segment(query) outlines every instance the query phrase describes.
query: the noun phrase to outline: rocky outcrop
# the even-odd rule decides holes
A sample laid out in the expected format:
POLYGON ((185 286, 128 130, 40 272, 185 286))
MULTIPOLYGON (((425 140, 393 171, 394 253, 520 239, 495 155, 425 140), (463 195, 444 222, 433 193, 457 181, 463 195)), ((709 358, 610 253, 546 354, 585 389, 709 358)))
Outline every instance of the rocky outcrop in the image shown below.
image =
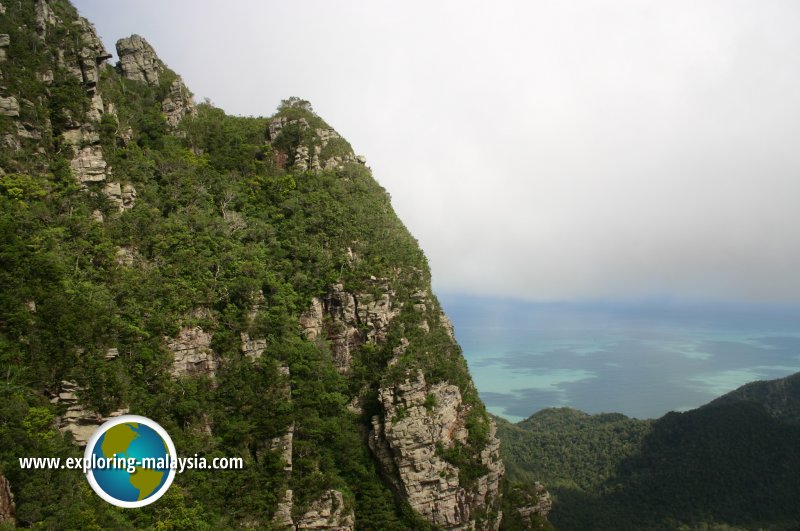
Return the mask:
POLYGON ((80 183, 99 182, 105 181, 106 177, 107 164, 103 156, 103 151, 101 146, 99 144, 81 147, 77 150, 74 157, 70 162, 70 166, 75 176, 80 183))
POLYGON ((173 130, 177 128, 184 117, 196 115, 197 111, 192 95, 180 77, 177 77, 170 86, 169 93, 162 103, 162 110, 165 116, 169 128, 173 130))
MULTIPOLYGON (((496 507, 499 501, 499 484, 505 470, 499 456, 499 442, 495 435, 494 425, 490 425, 489 442, 480 454, 480 462, 488 472, 469 487, 461 486, 459 479, 459 469, 441 456, 441 450, 467 444, 466 420, 468 409, 463 403, 458 387, 445 383, 428 385, 421 371, 399 384, 380 390, 379 397, 384 413, 373 417, 369 445, 380 463, 385 475, 411 507, 434 524, 447 529, 476 529, 476 514, 496 507)), ((497 529, 498 521, 483 521, 477 527, 483 529, 497 529)))
POLYGON ((7 34, 0 34, 0 62, 4 62, 7 58, 7 49, 10 45, 10 36, 7 34))
MULTIPOLYGON (((58 62, 81 81, 91 101, 84 120, 74 117, 68 123, 69 128, 62 133, 62 139, 65 144, 71 147, 74 154, 70 166, 77 180, 82 184, 105 181, 109 168, 104 158, 97 127, 104 111, 102 98, 98 91, 99 67, 111 56, 105 49, 92 24, 80 16, 73 24, 79 46, 77 59, 68 61, 62 52, 59 56, 58 62)), ((50 6, 43 0, 37 3, 37 15, 42 12, 40 36, 49 26, 61 22, 54 18, 50 6)))
POLYGON ((127 38, 119 39, 116 44, 116 48, 119 59, 119 67, 123 76, 128 79, 143 82, 154 86, 159 84, 160 75, 164 72, 164 65, 150 44, 141 36, 134 34, 127 38))
MULTIPOLYGON (((270 440, 269 445, 270 450, 279 452, 284 463, 283 471, 287 482, 290 480, 293 468, 293 454, 294 424, 290 424, 285 433, 270 440)), ((272 518, 272 523, 279 528, 284 528, 295 529, 292 517, 293 503, 293 491, 290 489, 286 489, 272 518)), ((281 366, 279 369, 280 373, 285 379, 285 384, 283 390, 286 400, 291 401, 290 370, 288 366, 281 366)))
POLYGON ((0 115, 4 116, 13 117, 18 117, 20 109, 18 101, 14 96, 4 97, 0 96, 0 115))
POLYGON ((117 208, 120 213, 130 209, 134 206, 137 194, 136 189, 130 184, 121 185, 117 182, 107 182, 104 187, 103 191, 106 196, 117 208))
POLYGON ((118 267, 133 267, 138 264, 144 262, 144 259, 135 247, 122 246, 118 248, 115 254, 115 262, 118 267))
POLYGON ((280 529, 295 529, 292 517, 293 499, 293 490, 287 489, 279 502, 276 510, 273 516, 272 521, 273 526, 280 529))
POLYGON ((442 310, 439 316, 440 324, 444 327, 445 331, 450 339, 455 342, 456 340, 454 327, 452 322, 446 314, 442 310))
POLYGON ((289 475, 292 471, 293 440, 294 430, 294 425, 291 424, 284 435, 274 438, 270 442, 270 449, 278 451, 281 455, 281 457, 284 462, 284 471, 289 475))
MULTIPOLYGON (((129 37, 117 40, 116 47, 119 58, 119 68, 124 77, 131 80, 146 83, 152 86, 158 86, 164 74, 167 67, 158 57, 151 45, 141 36, 134 34, 129 37)), ((172 82, 167 95, 162 102, 162 109, 168 126, 171 130, 175 131, 186 116, 196 116, 196 107, 191 93, 179 75, 172 82)))
POLYGON ((72 146, 74 153, 70 166, 75 176, 80 183, 99 182, 106 181, 107 164, 103 157, 103 152, 99 135, 96 131, 94 124, 88 123, 62 133, 62 138, 66 144, 72 146))
POLYGON ((546 518, 551 510, 553 502, 551 496, 544 486, 536 481, 532 487, 533 492, 526 492, 522 494, 523 504, 517 507, 516 510, 523 522, 532 529, 534 517, 538 516, 542 518, 546 518))
POLYGON ((173 362, 171 374, 174 378, 197 375, 214 376, 219 365, 219 359, 210 347, 213 334, 206 332, 200 327, 183 327, 176 338, 163 338, 167 343, 167 348, 173 353, 173 362))
POLYGON ((252 360, 255 360, 261 357, 266 349, 267 343, 265 339, 252 339, 247 332, 240 333, 241 345, 241 350, 244 355, 252 360))
POLYGON ((13 494, 10 487, 10 484, 4 476, 0 475, 0 524, 9 524, 14 525, 15 521, 16 508, 13 494))
MULTIPOLYGON (((104 416, 83 406, 79 402, 78 393, 83 389, 74 382, 62 380, 59 394, 50 401, 55 404, 67 405, 67 409, 62 416, 57 419, 57 427, 62 433, 71 432, 76 443, 80 446, 85 446, 91 436, 98 427, 110 418, 117 417, 128 413, 128 408, 122 408, 104 416)), ((106 361, 116 356, 108 357, 109 352, 106 352, 106 361)))
POLYGON ((60 21, 46 0, 37 0, 35 8, 36 14, 36 30, 39 37, 42 41, 46 38, 49 25, 50 26, 54 26, 60 22, 60 21))
POLYGON ((310 504, 309 508, 302 516, 298 518, 295 524, 295 529, 322 529, 334 531, 353 531, 355 521, 352 509, 348 509, 344 501, 342 493, 336 490, 331 489, 323 493, 321 497, 310 504))
MULTIPOLYGON (((324 155, 326 148, 331 141, 337 140, 345 146, 349 146, 336 131, 331 128, 315 128, 312 134, 304 133, 304 136, 311 139, 296 146, 293 154, 288 154, 295 170, 302 172, 310 170, 317 172, 324 170, 341 169, 346 163, 355 162, 365 165, 366 159, 362 156, 356 156, 349 147, 343 149, 336 155, 324 155)), ((311 132, 311 126, 306 118, 289 119, 284 116, 279 116, 270 121, 267 132, 268 142, 275 142, 281 134, 283 130, 290 126, 294 126, 304 132, 311 132)), ((298 105, 296 107, 312 113, 310 106, 298 105)))
POLYGON ((73 23, 79 35, 80 48, 79 51, 79 64, 83 83, 86 88, 93 91, 99 80, 99 66, 113 56, 106 51, 101 40, 97 34, 95 28, 89 21, 79 16, 73 23))
POLYGON ((375 283, 380 293, 377 297, 371 293, 348 293, 342 284, 334 284, 329 292, 325 297, 313 299, 309 309, 299 318, 306 338, 313 341, 324 336, 330 341, 335 363, 340 372, 348 372, 355 349, 360 345, 367 343, 375 344, 385 341, 391 319, 399 315, 401 305, 394 300, 394 293, 387 281, 375 279, 375 283))

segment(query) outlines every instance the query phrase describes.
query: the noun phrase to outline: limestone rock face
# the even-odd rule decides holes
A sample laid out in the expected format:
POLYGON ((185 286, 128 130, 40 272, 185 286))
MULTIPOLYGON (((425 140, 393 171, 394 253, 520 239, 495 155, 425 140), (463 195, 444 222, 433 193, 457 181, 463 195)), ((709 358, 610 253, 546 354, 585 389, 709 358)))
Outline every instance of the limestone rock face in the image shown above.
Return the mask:
POLYGON ((10 484, 4 476, 0 475, 0 524, 15 524, 15 518, 16 508, 13 494, 10 488, 10 484))
POLYGON ((48 27, 60 23, 60 21, 56 16, 52 9, 46 0, 37 0, 35 8, 36 10, 36 28, 39 38, 43 40, 46 38, 48 27))
POLYGON ((20 108, 17 100, 14 96, 4 97, 0 96, 0 115, 12 117, 18 117, 20 108))
POLYGON ((117 182, 107 182, 103 190, 104 193, 111 202, 115 204, 120 212, 130 209, 134 206, 137 193, 135 188, 130 184, 121 185, 117 182))
POLYGON ((76 443, 82 447, 86 445, 93 432, 102 424, 110 418, 117 417, 128 413, 128 409, 124 408, 111 412, 108 416, 104 416, 83 406, 79 403, 78 392, 82 390, 75 382, 67 381, 62 381, 59 394, 51 402, 58 404, 68 404, 67 409, 62 417, 57 420, 58 429, 63 433, 67 431, 71 432, 76 443))
POLYGON ((543 518, 547 517, 552 508, 552 499, 550 494, 540 482, 534 482, 534 495, 526 494, 526 497, 529 503, 525 505, 515 508, 524 522, 531 526, 533 516, 537 515, 543 518))
POLYGON ((494 424, 490 425, 489 442, 479 456, 487 471, 469 490, 459 485, 459 469, 445 460, 437 453, 437 443, 446 449, 458 443, 466 445, 468 434, 465 421, 468 409, 463 403, 458 387, 445 383, 429 385, 420 371, 399 384, 380 390, 379 397, 385 414, 373 416, 369 444, 384 472, 411 507, 431 522, 446 529, 498 529, 499 521, 475 521, 476 512, 497 507, 499 500, 499 484, 505 470, 499 455, 499 442, 496 438, 494 424))
POLYGON ((7 53, 6 49, 10 46, 10 36, 7 34, 0 34, 0 62, 4 62, 7 57, 7 53))
POLYGON ((293 492, 291 489, 287 489, 278 504, 278 506, 272 520, 273 525, 279 528, 288 529, 295 529, 291 513, 293 505, 293 492))
POLYGON ((249 333, 243 332, 240 334, 241 342, 241 350, 244 355, 253 360, 260 358, 266 349, 267 344, 266 339, 251 339, 249 333))
POLYGON ((162 110, 165 115, 168 126, 172 129, 176 129, 184 117, 189 115, 194 116, 197 112, 195 104, 193 100, 192 95, 179 76, 171 84, 169 93, 162 103, 162 110))
POLYGON ((340 372, 347 372, 351 364, 353 353, 358 346, 366 343, 375 344, 385 341, 389 325, 394 317, 399 314, 401 305, 394 302, 394 294, 387 282, 375 279, 380 291, 379 297, 369 293, 348 293, 342 284, 334 284, 324 298, 314 298, 308 311, 299 318, 307 339, 313 341, 321 337, 324 332, 332 347, 335 363, 340 372))
MULTIPOLYGON (((145 83, 157 87, 167 67, 158 57, 151 45, 141 36, 134 34, 129 37, 118 40, 116 44, 117 52, 120 60, 119 65, 123 75, 128 79, 145 83)), ((173 132, 177 129, 181 121, 187 116, 195 116, 197 111, 192 95, 179 75, 170 85, 169 92, 162 102, 162 109, 168 126, 173 132)))
MULTIPOLYGON (((291 424, 283 435, 273 438, 269 444, 269 449, 279 451, 284 462, 284 466, 283 470, 286 480, 290 480, 293 468, 293 450, 294 424, 291 424)), ((290 489, 286 489, 273 516, 272 523, 277 527, 287 529, 295 529, 294 523, 292 518, 293 500, 293 491, 290 489)), ((286 400, 291 401, 290 370, 288 366, 283 366, 279 368, 280 372, 286 379, 286 383, 283 390, 286 396, 286 400)))
MULTIPOLYGON (((317 172, 325 170, 341 169, 345 163, 354 162, 365 164, 367 160, 362 157, 358 157, 348 148, 339 154, 323 156, 325 149, 332 140, 341 139, 340 135, 335 130, 329 128, 315 128, 311 136, 311 140, 304 144, 297 145, 293 153, 286 154, 296 170, 303 172, 309 170, 317 172)), ((305 118, 290 119, 280 116, 273 119, 269 124, 267 134, 269 142, 275 142, 281 134, 283 130, 290 126, 306 131, 310 130, 311 126, 305 118)), ((312 113, 311 107, 297 106, 312 113)))
POLYGON ((440 314, 440 322, 444 327, 447 334, 450 339, 455 342, 456 340, 455 336, 455 332, 453 324, 449 317, 442 311, 440 314))
POLYGON ((84 18, 80 17, 73 23, 79 32, 81 48, 79 52, 79 64, 82 81, 87 89, 94 89, 99 81, 99 66, 111 56, 105 49, 93 25, 84 18))
POLYGON ((164 71, 164 65, 158 57, 151 45, 141 36, 134 34, 129 37, 118 40, 116 44, 117 53, 120 61, 120 67, 123 75, 128 79, 147 83, 151 85, 159 85, 159 75, 164 71))
MULTIPOLYGON (((73 24, 78 33, 80 46, 76 65, 73 61, 67 63, 63 56, 59 56, 59 62, 81 81, 88 95, 92 100, 84 122, 72 119, 68 129, 62 133, 62 140, 73 149, 74 154, 70 167, 77 180, 82 184, 105 181, 109 168, 103 157, 103 152, 97 128, 104 110, 102 98, 98 91, 99 68, 111 55, 106 51, 92 24, 85 19, 79 17, 73 24)), ((47 3, 42 0, 37 4, 37 14, 41 6, 42 13, 53 12, 47 3)), ((43 17, 45 32, 47 26, 61 21, 52 22, 52 18, 43 17)))
POLYGON ((99 144, 81 147, 76 151, 75 156, 70 162, 70 166, 75 176, 81 183, 96 182, 103 182, 106 178, 107 164, 103 157, 102 147, 99 144))
POLYGON ((143 258, 135 247, 125 246, 118 248, 115 254, 115 262, 118 267, 134 267, 137 263, 144 262, 143 258))
POLYGON ((274 438, 270 441, 270 449, 279 451, 285 464, 284 468, 284 472, 290 474, 292 470, 293 440, 294 430, 294 425, 290 425, 285 434, 281 436, 274 438))
POLYGON ((213 334, 206 332, 200 327, 183 327, 176 338, 164 338, 167 343, 167 348, 173 353, 174 359, 171 373, 174 378, 189 375, 205 375, 214 376, 219 365, 219 361, 215 353, 211 350, 210 346, 213 334))
POLYGON ((307 512, 299 518, 295 524, 295 529, 324 529, 334 531, 352 531, 354 527, 354 516, 352 510, 347 510, 341 492, 332 489, 327 491, 318 499, 311 503, 307 512))

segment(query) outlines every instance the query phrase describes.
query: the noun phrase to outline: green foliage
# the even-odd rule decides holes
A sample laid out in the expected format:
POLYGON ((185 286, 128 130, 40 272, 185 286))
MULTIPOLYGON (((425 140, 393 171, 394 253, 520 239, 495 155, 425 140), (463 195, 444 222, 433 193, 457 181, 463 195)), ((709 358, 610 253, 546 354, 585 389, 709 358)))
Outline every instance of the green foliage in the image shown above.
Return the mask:
POLYGON ((459 477, 459 484, 463 487, 468 487, 473 486, 475 481, 488 473, 488 469, 483 465, 473 449, 465 445, 459 441, 455 441, 452 446, 445 448, 442 444, 437 442, 436 449, 436 453, 443 459, 459 469, 458 473, 459 477))
POLYGON ((423 405, 426 409, 431 410, 435 409, 438 404, 437 403, 437 399, 435 394, 431 393, 429 393, 426 397, 426 398, 423 405))
POLYGON ((496 419, 499 435, 503 443, 501 450, 507 466, 507 475, 510 480, 520 482, 542 481, 549 489, 564 487, 586 490, 596 489, 613 475, 619 462, 640 450, 643 438, 649 433, 652 422, 632 419, 619 414, 588 415, 582 412, 567 408, 541 410, 515 426, 502 419, 496 419))
POLYGON ((547 531, 552 531, 556 528, 546 519, 537 514, 532 514, 525 519, 519 511, 536 505, 539 500, 539 494, 536 487, 533 483, 521 484, 504 480, 501 485, 503 495, 501 508, 503 512, 502 522, 500 527, 500 531, 525 531, 533 529, 547 531))
MULTIPOLYGON (((393 212, 387 193, 361 164, 349 164, 335 171, 298 174, 279 161, 300 145, 321 146, 316 130, 330 128, 303 99, 284 100, 275 117, 305 122, 286 125, 279 136, 266 144, 270 119, 230 116, 209 104, 199 104, 196 117, 186 117, 175 135, 169 130, 160 107, 176 74, 167 69, 156 87, 123 78, 115 67, 101 67, 98 89, 105 103, 117 109, 89 127, 98 137, 115 179, 137 188, 136 205, 123 213, 103 195, 101 183, 77 184, 69 164, 74 154, 60 134, 85 122, 92 100, 74 70, 83 49, 73 6, 62 0, 49 2, 63 23, 49 27, 44 41, 36 35, 35 5, 29 1, 4 3, 8 14, 0 19, 0 33, 10 33, 9 61, 2 65, 6 89, 21 100, 20 119, 40 133, 41 141, 24 139, 19 152, 3 151, 0 159, 0 263, 0 409, 0 472, 12 481, 20 525, 39 528, 134 529, 268 528, 283 491, 293 488, 298 515, 327 488, 340 489, 359 529, 431 529, 383 482, 362 430, 368 419, 354 414, 346 406, 357 394, 365 400, 365 415, 375 412, 378 388, 404 379, 409 371, 422 370, 430 383, 448 381, 458 386, 469 412, 467 444, 449 450, 448 457, 461 468, 461 481, 468 485, 485 472, 477 458, 487 439, 488 421, 459 350, 440 323, 438 302, 431 296, 424 313, 414 311, 410 294, 430 287, 430 272, 419 246, 393 212), (20 472, 16 459, 21 456, 76 456, 80 451, 53 426, 67 406, 49 401, 61 390, 63 379, 76 382, 81 405, 102 415, 125 406, 164 425, 182 455, 243 457, 244 471, 197 471, 179 476, 166 496, 141 511, 122 511, 98 502, 80 475, 70 471, 20 472), (323 296, 334 283, 343 282, 347 289, 380 296, 381 288, 371 277, 388 280, 402 313, 392 324, 386 344, 359 347, 348 377, 335 370, 327 343, 305 341, 297 318, 315 296, 323 296), (169 377, 173 357, 164 346, 184 328, 199 326, 212 335, 211 348, 221 361, 216 376, 169 377), (293 471, 288 477, 282 453, 271 442, 294 428, 293 471), (241 354, 244 333, 267 343, 263 356, 255 361, 241 354), (402 336, 413 343, 390 372, 385 368, 402 336), (105 359, 109 348, 117 348, 119 357, 105 359), (94 221, 95 210, 103 214, 104 222, 94 221)), ((321 154, 326 157, 353 153, 345 139, 331 138, 321 154)), ((0 133, 15 132, 15 120, 0 116, 0 133)), ((425 406, 438 407, 433 396, 425 406)))
POLYGON ((756 401, 730 398, 686 413, 670 413, 655 421, 640 421, 617 414, 589 415, 570 409, 545 410, 516 425, 498 419, 498 433, 503 444, 501 448, 510 478, 527 482, 535 479, 544 483, 556 498, 550 518, 559 529, 722 529, 729 525, 739 528, 792 529, 800 517, 797 504, 790 500, 800 488, 800 450, 795 443, 800 437, 800 425, 777 418, 756 401))
POLYGON ((23 203, 28 200, 35 200, 43 198, 47 193, 43 186, 41 181, 25 174, 8 174, 0 176, 0 194, 18 202, 23 203))

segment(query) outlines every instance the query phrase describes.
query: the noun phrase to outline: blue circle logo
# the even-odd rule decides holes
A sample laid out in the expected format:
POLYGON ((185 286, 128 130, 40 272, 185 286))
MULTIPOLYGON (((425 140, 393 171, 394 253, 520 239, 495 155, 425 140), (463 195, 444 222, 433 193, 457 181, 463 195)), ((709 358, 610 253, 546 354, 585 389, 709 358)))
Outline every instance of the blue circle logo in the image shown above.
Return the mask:
POLYGON ((96 493, 105 500, 117 506, 129 508, 141 507, 154 502, 164 494, 171 484, 175 475, 175 469, 171 464, 177 456, 173 442, 165 430, 155 422, 147 418, 135 415, 125 415, 108 420, 96 430, 87 444, 83 460, 90 464, 86 474, 88 481, 96 493))

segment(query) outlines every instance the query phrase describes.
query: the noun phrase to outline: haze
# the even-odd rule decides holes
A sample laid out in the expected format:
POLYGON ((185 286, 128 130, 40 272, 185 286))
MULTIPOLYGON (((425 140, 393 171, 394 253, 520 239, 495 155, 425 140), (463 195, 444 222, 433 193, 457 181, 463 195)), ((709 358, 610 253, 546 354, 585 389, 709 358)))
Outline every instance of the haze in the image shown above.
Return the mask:
POLYGON ((110 52, 116 39, 137 32, 145 37, 169 66, 183 76, 199 101, 206 97, 231 114, 270 115, 282 99, 294 95, 310 100, 318 113, 365 155, 377 179, 392 194, 394 206, 430 259, 437 291, 536 300, 618 299, 733 300, 755 302, 797 302, 800 298, 800 207, 800 148, 800 31, 800 4, 793 2, 643 2, 639 1, 513 2, 266 2, 158 1, 116 2, 77 0, 78 10, 95 23, 110 52))

